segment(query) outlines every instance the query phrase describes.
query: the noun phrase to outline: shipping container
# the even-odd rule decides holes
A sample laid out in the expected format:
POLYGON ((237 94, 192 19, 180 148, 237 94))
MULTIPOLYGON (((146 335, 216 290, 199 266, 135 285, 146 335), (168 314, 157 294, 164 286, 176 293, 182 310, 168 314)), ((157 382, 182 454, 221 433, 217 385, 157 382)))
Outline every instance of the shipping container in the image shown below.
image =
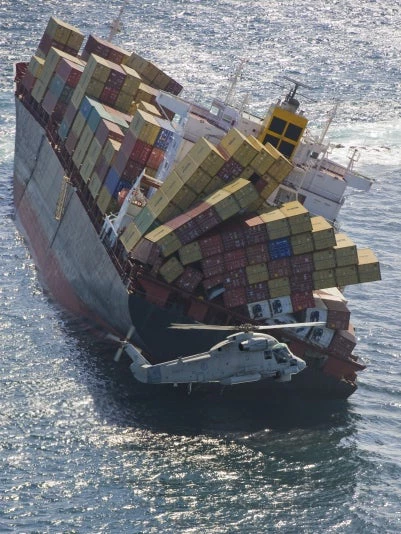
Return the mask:
POLYGON ((300 234, 312 231, 312 226, 309 211, 298 201, 291 201, 283 204, 280 208, 280 210, 287 219, 290 228, 291 234, 300 234))
POLYGON ((250 285, 269 280, 269 275, 266 263, 258 263, 260 264, 250 265, 246 266, 246 270, 248 282, 250 285))
POLYGON ((312 234, 311 232, 303 232, 305 233, 300 233, 290 236, 291 247, 294 255, 300 254, 304 254, 309 253, 314 251, 314 244, 312 234))
POLYGON ((290 295, 291 292, 289 278, 287 277, 275 278, 277 279, 268 280, 268 286, 270 297, 273 298, 290 295))
POLYGON ((370 249, 367 248, 357 249, 358 263, 357 265, 359 281, 361 283, 381 280, 380 264, 376 256, 370 249))
POLYGON ((246 285, 246 292, 247 302, 250 303, 257 301, 263 301, 268 299, 270 295, 269 296, 268 286, 266 281, 260 282, 254 284, 250 284, 246 285))
POLYGON ((160 248, 161 254, 165 257, 169 256, 175 252, 179 250, 182 245, 175 233, 171 228, 165 225, 162 225, 157 228, 146 234, 145 239, 159 246, 160 248))
POLYGON ((183 265, 187 265, 202 260, 202 252, 198 241, 194 241, 188 244, 181 247, 178 252, 180 260, 183 265))
POLYGON ((292 314, 293 310, 291 298, 289 295, 279 297, 270 299, 269 301, 270 307, 272 314, 272 316, 276 316, 284 314, 292 314))
POLYGON ((342 233, 338 233, 335 237, 336 237, 336 245, 334 248, 336 259, 336 263, 337 267, 354 264, 357 264, 358 260, 357 252, 357 248, 353 241, 346 235, 342 233))
POLYGON ((162 276, 167 283, 171 283, 184 273, 184 268, 178 259, 174 256, 173 256, 163 263, 159 270, 160 275, 162 276))
POLYGON ((330 224, 324 217, 320 216, 311 217, 312 230, 312 234, 314 243, 315 250, 319 250, 326 249, 332 247, 336 245, 336 241, 334 229, 330 224))
POLYGON ((258 320, 271 318, 272 314, 271 313, 270 305, 268 300, 263 300, 259 301, 248 303, 248 307, 249 315, 252 320, 258 320))
POLYGON ((267 210, 263 213, 260 214, 260 217, 264 223, 266 227, 267 233, 270 240, 275 239, 282 238, 290 236, 290 230, 287 219, 282 212, 278 209, 270 209, 272 210, 267 210))
POLYGON ((225 274, 224 278, 223 283, 225 289, 231 289, 241 287, 245 287, 247 284, 247 279, 246 272, 244 268, 237 268, 239 269, 234 269, 225 274))
POLYGON ((225 307, 230 308, 235 308, 246 304, 246 296, 244 288, 237 288, 233 289, 225 290, 223 294, 223 299, 225 307))

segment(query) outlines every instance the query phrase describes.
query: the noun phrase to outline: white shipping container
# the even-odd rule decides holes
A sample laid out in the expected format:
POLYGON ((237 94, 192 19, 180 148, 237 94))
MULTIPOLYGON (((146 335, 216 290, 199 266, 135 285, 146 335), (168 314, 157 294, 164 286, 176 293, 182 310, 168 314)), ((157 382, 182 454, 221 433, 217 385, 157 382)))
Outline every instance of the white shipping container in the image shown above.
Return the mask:
POLYGON ((333 338, 335 331, 325 327, 317 326, 312 328, 309 337, 310 342, 321 347, 326 348, 329 346, 333 338))
POLYGON ((305 322, 325 322, 326 324, 327 318, 327 307, 321 299, 317 297, 314 297, 315 302, 315 306, 305 310, 305 322))
POLYGON ((248 307, 250 318, 255 320, 260 319, 266 319, 271 317, 271 311, 269 301, 265 300, 266 301, 259 301, 248 304, 248 307))
POLYGON ((292 304, 290 296, 282 296, 269 300, 272 316, 276 316, 285 314, 289 314, 293 312, 292 304))

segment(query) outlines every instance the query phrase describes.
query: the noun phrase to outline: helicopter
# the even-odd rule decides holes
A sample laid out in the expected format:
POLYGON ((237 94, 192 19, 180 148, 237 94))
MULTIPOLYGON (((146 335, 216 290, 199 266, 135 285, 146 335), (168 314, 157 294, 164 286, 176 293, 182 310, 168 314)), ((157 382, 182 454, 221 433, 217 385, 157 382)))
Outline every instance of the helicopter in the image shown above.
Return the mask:
POLYGON ((140 382, 148 384, 186 384, 190 385, 198 383, 203 384, 215 382, 225 386, 254 382, 269 378, 273 379, 279 382, 290 382, 293 375, 297 374, 306 368, 306 362, 293 354, 285 343, 280 342, 271 335, 263 333, 264 330, 283 328, 297 328, 305 326, 316 326, 324 323, 310 322, 273 325, 253 325, 225 326, 198 324, 172 324, 169 328, 182 329, 232 330, 236 332, 228 335, 226 339, 213 346, 206 352, 178 358, 152 365, 130 341, 130 331, 124 341, 112 336, 108 336, 118 341, 121 345, 114 358, 117 362, 124 351, 131 359, 130 369, 134 377, 140 382))

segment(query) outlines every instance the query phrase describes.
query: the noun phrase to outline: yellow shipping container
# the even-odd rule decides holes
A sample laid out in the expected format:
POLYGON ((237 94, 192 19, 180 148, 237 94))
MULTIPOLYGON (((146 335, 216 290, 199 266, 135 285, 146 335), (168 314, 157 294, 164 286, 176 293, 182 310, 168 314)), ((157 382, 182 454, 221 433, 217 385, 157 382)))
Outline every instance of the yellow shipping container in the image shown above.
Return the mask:
POLYGON ((183 181, 176 171, 172 171, 167 177, 160 189, 171 201, 174 197, 180 190, 184 185, 183 181))
POLYGON ((336 267, 335 272, 336 279, 338 287, 343 287, 345 286, 359 283, 358 270, 356 265, 349 265, 341 267, 336 267))
POLYGON ((43 84, 43 83, 39 78, 35 83, 35 84, 31 92, 31 96, 33 97, 35 101, 39 103, 42 101, 47 89, 47 86, 43 84))
POLYGON ((88 149, 87 156, 89 158, 96 163, 97 160, 100 155, 102 150, 102 146, 96 137, 94 136, 90 144, 88 149))
POLYGON ((153 81, 157 75, 160 71, 160 69, 155 65, 152 62, 148 61, 144 66, 141 72, 142 75, 149 81, 153 81))
POLYGON ((120 239, 128 253, 138 244, 142 237, 142 233, 139 230, 134 222, 131 222, 125 229, 121 235, 120 239))
POLYGON ((103 181, 101 180, 96 172, 93 172, 93 173, 90 179, 88 187, 91 194, 93 198, 96 198, 103 184, 103 181))
POLYGON ((292 250, 294 255, 309 253, 314 251, 314 246, 312 234, 311 232, 305 232, 301 234, 296 234, 291 236, 290 239, 292 250))
POLYGON ((198 167, 191 176, 187 179, 186 184, 188 186, 196 193, 199 194, 203 192, 210 182, 212 178, 207 172, 202 169, 203 168, 198 167))
POLYGON ((199 168, 199 164, 197 163, 187 154, 180 162, 175 165, 174 170, 180 177, 185 184, 191 177, 199 168))
POLYGON ((141 82, 141 78, 137 71, 130 67, 126 65, 121 65, 122 68, 127 75, 124 82, 122 86, 122 91, 129 94, 133 97, 138 90, 141 82))
POLYGON ((358 260, 357 252, 357 248, 353 241, 345 234, 339 232, 336 236, 336 246, 334 247, 336 258, 336 266, 343 266, 353 264, 357 264, 358 260))
POLYGON ((78 140, 86 124, 86 120, 84 116, 80 113, 78 112, 76 115, 71 127, 71 132, 75 135, 78 140))
POLYGON ((282 277, 274 279, 267 281, 270 297, 275 298, 283 296, 290 295, 291 291, 289 277, 282 277))
POLYGON ((268 147, 261 144, 261 148, 259 152, 253 159, 250 163, 250 167, 257 173, 261 175, 267 173, 270 168, 273 164, 279 157, 275 152, 271 151, 268 147))
POLYGON ((71 104, 76 108, 74 109, 79 109, 80 106, 83 99, 85 95, 85 92, 80 85, 80 83, 79 82, 75 89, 71 98, 71 104))
POLYGON ((312 273, 314 289, 322 289, 327 288, 336 287, 337 283, 335 275, 335 269, 323 269, 321 270, 315 271, 312 273))
POLYGON ((275 209, 268 210, 260 214, 261 219, 265 223, 269 239, 275 239, 284 237, 288 237, 290 234, 290 230, 287 219, 284 215, 280 210, 275 208, 275 209))
POLYGON ((162 223, 165 223, 182 213, 182 210, 177 206, 176 206, 172 203, 170 203, 158 216, 158 221, 162 223))
POLYGON ((115 198, 111 196, 107 188, 103 186, 100 191, 96 202, 98 207, 103 214, 107 214, 118 211, 118 204, 115 198))
POLYGON ((130 56, 130 57, 125 60, 124 64, 131 68, 135 70, 140 74, 141 74, 144 69, 145 69, 148 62, 148 61, 141 56, 137 54, 133 51, 130 56))
POLYGON ((160 131, 160 127, 156 120, 154 116, 149 113, 141 110, 137 110, 133 117, 131 122, 129 128, 139 139, 151 145, 154 144, 160 131))
POLYGON ((101 82, 105 83, 108 79, 111 71, 111 64, 108 60, 101 57, 95 54, 91 54, 88 59, 87 64, 82 75, 84 79, 94 79, 101 82))
POLYGON ((253 284, 269 280, 269 275, 266 263, 260 263, 253 265, 248 265, 246 268, 246 273, 249 284, 253 284))
POLYGON ((319 250, 328 248, 336 245, 336 241, 334 229, 328 221, 324 217, 320 216, 311 217, 312 231, 313 238, 314 242, 315 250, 319 250))
POLYGON ((90 144, 94 136, 93 132, 87 123, 82 132, 76 147, 75 148, 72 158, 76 166, 79 168, 84 159, 90 144))
POLYGON ((35 78, 39 78, 42 71, 44 67, 45 61, 44 59, 37 56, 32 56, 28 66, 28 70, 35 78))
POLYGON ((163 256, 166 257, 172 254, 181 248, 182 245, 178 238, 172 229, 164 225, 162 225, 157 228, 146 234, 145 238, 149 241, 159 246, 163 256))
POLYGON ((358 263, 357 265, 359 281, 361 283, 381 280, 380 265, 378 259, 371 249, 366 248, 362 248, 357 250, 358 259, 358 263))
POLYGON ((202 192, 202 197, 206 197, 219 189, 222 189, 226 184, 221 178, 217 176, 213 176, 210 181, 205 187, 202 192))
POLYGON ((159 272, 161 276, 165 279, 167 283, 171 283, 176 279, 183 273, 184 269, 182 265, 179 260, 175 257, 171 257, 160 267, 159 272))
POLYGON ((115 159, 121 147, 121 143, 118 141, 109 138, 105 143, 105 144, 101 152, 106 162, 111 166, 115 159))
POLYGON ((309 211, 298 201, 291 201, 283 204, 280 208, 280 210, 284 215, 286 217, 292 234, 299 234, 312 231, 312 227, 310 215, 309 211))
POLYGON ((202 253, 198 241, 194 241, 186 245, 185 245, 179 249, 178 253, 182 264, 185 265, 196 262, 202 259, 202 253))
POLYGON ((146 205, 147 205, 148 209, 153 213, 156 218, 158 218, 159 214, 163 212, 163 210, 170 204, 170 200, 163 192, 162 188, 158 189, 148 201, 146 205))
POLYGON ((336 267, 336 261, 334 249, 330 248, 325 250, 320 250, 313 253, 313 261, 315 270, 331 269, 336 267))
POLYGON ((254 202, 260 198, 254 186, 247 180, 243 178, 239 178, 222 188, 226 191, 234 195, 234 197, 238 203, 241 208, 246 208, 254 202))
POLYGON ((238 130, 236 128, 232 128, 222 139, 219 146, 228 153, 230 157, 231 157, 245 168, 255 157, 259 151, 253 142, 238 130))
POLYGON ((160 91, 156 89, 145 83, 141 82, 139 86, 135 95, 134 100, 137 102, 144 101, 149 103, 153 103, 160 91))
POLYGON ((197 164, 211 176, 216 175, 226 161, 224 157, 212 143, 202 137, 194 145, 189 151, 188 154, 193 160, 197 164))
POLYGON ((96 161, 94 161, 86 154, 81 165, 80 170, 80 174, 85 183, 88 183, 90 179, 94 169, 96 161))
POLYGON ((174 196, 171 200, 173 204, 180 208, 180 209, 184 211, 190 207, 197 199, 197 195, 190 188, 185 185, 183 185, 180 189, 174 196))
POLYGON ((206 198, 205 197, 205 202, 214 208, 221 219, 223 221, 228 219, 234 215, 240 210, 240 206, 236 200, 234 195, 223 189, 221 189, 206 198))

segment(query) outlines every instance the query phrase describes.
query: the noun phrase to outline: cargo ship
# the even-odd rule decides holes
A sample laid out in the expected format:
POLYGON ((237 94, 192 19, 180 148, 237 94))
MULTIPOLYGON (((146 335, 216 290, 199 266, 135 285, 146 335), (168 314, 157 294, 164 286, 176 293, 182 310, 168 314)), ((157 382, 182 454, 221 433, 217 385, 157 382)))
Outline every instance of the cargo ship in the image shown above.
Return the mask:
POLYGON ((26 239, 44 285, 64 308, 131 343, 152 365, 207 352, 233 332, 231 327, 275 325, 274 336, 307 364, 305 369, 284 385, 271 380, 256 380, 227 387, 217 383, 199 383, 199 389, 210 387, 234 395, 254 394, 260 397, 276 388, 316 397, 346 398, 357 389, 357 373, 366 367, 353 353, 357 341, 343 289, 349 285, 380 280, 380 264, 369 248, 358 248, 351 238, 334 227, 347 187, 367 192, 373 181, 354 170, 354 156, 346 167, 329 159, 326 135, 330 120, 320 137, 311 136, 297 98, 298 82, 291 79, 288 93, 259 117, 235 107, 231 101, 238 79, 235 75, 225 99, 214 98, 208 106, 184 98, 181 84, 144 57, 91 34, 86 38, 78 29, 52 16, 30 61, 15 64, 16 129, 14 175, 14 197, 16 221, 26 239), (221 329, 173 329, 171 324, 220 325, 221 329), (283 325, 317 321, 317 325, 289 328, 283 325))

